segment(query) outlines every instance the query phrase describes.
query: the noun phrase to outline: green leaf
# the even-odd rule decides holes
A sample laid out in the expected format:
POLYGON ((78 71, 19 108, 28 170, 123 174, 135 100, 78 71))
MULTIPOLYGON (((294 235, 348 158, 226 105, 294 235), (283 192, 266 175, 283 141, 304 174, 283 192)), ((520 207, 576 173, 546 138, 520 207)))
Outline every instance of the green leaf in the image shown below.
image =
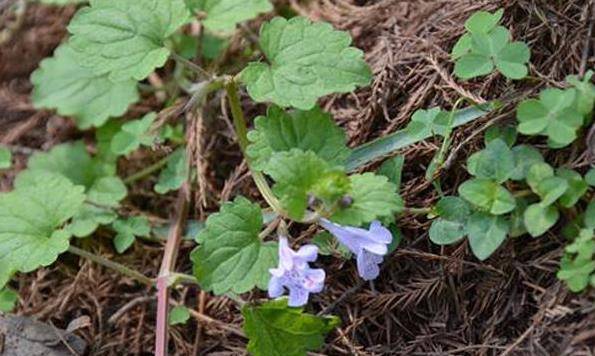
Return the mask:
POLYGON ((101 126, 111 117, 117 117, 123 115, 131 104, 138 101, 139 97, 136 82, 128 79, 117 82, 111 81, 106 74, 98 74, 88 68, 81 65, 77 62, 75 53, 68 43, 57 48, 53 57, 47 58, 42 61, 39 68, 31 76, 31 81, 34 86, 32 97, 33 103, 36 108, 56 109, 60 115, 73 117, 78 127, 82 129, 101 126))
POLYGON ((466 201, 456 196, 448 196, 441 199, 436 205, 436 212, 440 218, 433 221, 429 231, 429 236, 431 241, 439 245, 448 245, 456 242, 465 237, 466 233, 465 225, 471 213, 471 209, 466 201))
POLYGON ((437 107, 427 110, 420 109, 415 111, 406 129, 409 135, 416 139, 422 139, 426 137, 437 135, 445 136, 446 132, 451 129, 448 124, 448 118, 449 114, 440 110, 440 108, 437 107))
POLYGON ((242 308, 242 314, 245 320, 244 329, 249 339, 248 352, 255 356, 305 356, 308 351, 314 351, 322 347, 326 335, 340 324, 339 318, 333 316, 329 317, 322 317, 304 313, 301 308, 289 308, 285 299, 281 300, 272 301, 256 306, 247 305, 242 308))
POLYGON ((177 190, 181 187, 183 183, 189 176, 189 168, 186 151, 185 147, 181 147, 172 153, 168 158, 168 162, 166 168, 160 172, 158 182, 154 188, 157 193, 164 194, 170 191, 177 190))
POLYGON ((373 174, 368 172, 368 173, 352 175, 349 178, 351 182, 351 191, 349 195, 353 201, 348 207, 342 208, 337 211, 332 215, 331 220, 343 225, 356 226, 360 226, 367 223, 384 218, 393 218, 396 213, 402 210, 403 204, 401 199, 397 192, 397 188, 394 184, 390 183, 386 177, 373 174))
POLYGON ((512 147, 516 141, 517 135, 516 127, 512 126, 503 126, 495 125, 489 127, 486 131, 484 137, 484 144, 487 146, 491 142, 495 140, 499 139, 505 142, 507 146, 512 147))
MULTIPOLYGON (((347 162, 347 171, 354 171, 374 161, 389 155, 392 155, 399 150, 415 143, 421 141, 409 135, 408 131, 406 130, 400 130, 364 144, 357 147, 352 150, 347 162)), ((495 103, 490 103, 480 106, 472 106, 464 109, 458 110, 454 112, 453 123, 452 127, 458 127, 466 124, 484 116, 499 106, 495 103)))
POLYGON ((0 256, 0 289, 4 286, 11 274, 17 271, 24 272, 29 272, 39 267, 50 265, 57 259, 58 255, 68 249, 70 234, 61 228, 79 209, 85 200, 84 187, 76 186, 62 176, 49 173, 39 172, 34 175, 18 176, 15 182, 15 188, 12 192, 0 194, 0 256))
POLYGON ((39 0, 39 2, 44 4, 51 5, 58 5, 62 6, 70 4, 76 4, 80 3, 87 2, 87 0, 39 0))
POLYGON ((97 179, 115 173, 115 167, 106 166, 101 162, 92 158, 87 151, 85 145, 81 140, 76 142, 57 145, 47 152, 39 152, 32 155, 28 162, 28 170, 35 171, 42 171, 54 173, 62 175, 70 180, 73 184, 85 186, 87 188, 91 188, 97 179))
POLYGON ((525 211, 524 216, 524 223, 530 235, 534 237, 540 236, 550 229, 557 221, 559 217, 559 213, 556 207, 550 205, 548 206, 537 203, 539 204, 535 204, 529 205, 525 211))
POLYGON ((514 155, 512 151, 506 143, 500 139, 495 139, 488 143, 485 149, 475 153, 469 157, 467 164, 469 172, 478 178, 491 179, 499 183, 503 183, 509 179, 511 172, 515 169, 514 155))
POLYGON ((562 178, 558 177, 547 177, 542 180, 538 183, 537 188, 534 192, 542 199, 541 204, 543 207, 551 205, 566 192, 568 188, 568 184, 566 180, 562 178))
POLYGON ((528 70, 526 63, 528 63, 530 58, 530 48, 523 42, 517 42, 508 43, 498 54, 494 59, 496 67, 504 76, 510 79, 521 79, 527 76, 528 70))
POLYGON ((531 166, 536 163, 541 163, 544 161, 543 157, 539 151, 535 148, 531 146, 527 145, 520 145, 512 148, 513 156, 514 156, 515 168, 511 171, 510 176, 510 180, 520 181, 525 179, 531 166))
POLYGON ((12 154, 10 150, 8 148, 0 146, 0 169, 7 169, 11 167, 12 163, 12 154))
POLYGON ((460 39, 453 50, 453 59, 456 59, 455 68, 455 74, 462 79, 468 79, 489 74, 495 67, 505 76, 510 79, 521 79, 527 75, 528 71, 526 64, 530 58, 530 51, 527 45, 522 42, 510 42, 510 32, 505 28, 501 26, 496 26, 497 22, 492 22, 489 13, 482 20, 478 20, 472 31, 460 39))
POLYGON ((568 169, 564 168, 559 168, 556 173, 557 176, 562 178, 566 180, 568 188, 560 198, 559 200, 560 204, 564 207, 569 208, 575 205, 582 196, 586 193, 588 189, 588 185, 579 173, 573 170, 568 169))
POLYGON ((295 111, 291 113, 287 113, 277 106, 272 106, 268 109, 266 117, 260 116, 255 119, 255 129, 249 132, 248 137, 251 142, 247 149, 247 153, 251 160, 252 168, 259 170, 263 170, 273 154, 277 152, 284 152, 295 148, 315 153, 318 157, 333 165, 343 165, 350 152, 346 145, 346 139, 344 131, 335 124, 330 114, 323 112, 320 108, 316 107, 308 111, 295 111))
POLYGON ((137 236, 146 237, 150 235, 151 227, 148 220, 145 216, 138 216, 125 219, 118 219, 111 225, 116 232, 113 242, 117 252, 122 253, 132 246, 137 236))
POLYGON ((517 107, 518 131, 526 135, 543 135, 549 137, 551 147, 554 142, 556 148, 560 148, 569 144, 575 140, 577 136, 577 130, 583 125, 583 119, 581 114, 572 106, 577 92, 573 89, 562 90, 549 88, 541 91, 539 100, 533 99, 525 100, 517 107))
POLYGON ((81 8, 70 22, 68 29, 71 34, 70 44, 75 49, 78 63, 92 69, 95 74, 108 74, 109 79, 115 82, 132 79, 143 80, 155 69, 164 65, 170 54, 169 49, 165 47, 165 40, 190 19, 190 15, 184 0, 139 0, 133 1, 111 0, 90 0, 90 7, 81 8))
POLYGON ((97 179, 87 192, 88 200, 101 206, 116 207, 120 204, 118 203, 127 196, 127 189, 124 183, 119 177, 114 176, 112 177, 105 177, 97 179))
POLYGON ((501 19, 503 15, 503 11, 504 10, 500 9, 493 13, 494 14, 484 11, 479 11, 473 14, 465 23, 465 27, 469 32, 474 33, 487 33, 494 29, 501 19))
POLYGON ((3 312, 7 313, 11 312, 14 308, 17 302, 19 297, 17 293, 16 292, 12 290, 7 288, 2 288, 4 289, 0 289, 0 312, 3 312))
POLYGON ((205 12, 207 14, 202 23, 208 30, 228 32, 232 31, 238 23, 255 18, 258 14, 271 11, 273 8, 271 4, 268 0, 195 0, 195 8, 192 10, 205 12))
POLYGON ((108 225, 115 221, 118 217, 117 213, 112 210, 110 210, 85 203, 73 217, 71 223, 66 227, 70 233, 76 237, 85 237, 90 235, 101 225, 108 225))
POLYGON ((585 176, 585 180, 588 185, 592 187, 595 187, 595 168, 591 168, 587 173, 585 176))
POLYGON ((220 295, 230 291, 237 293, 244 293, 256 287, 266 290, 269 279, 268 269, 276 267, 278 259, 277 250, 277 243, 263 243, 258 236, 261 230, 263 218, 260 207, 242 197, 238 197, 232 202, 224 203, 218 213, 210 215, 206 222, 206 227, 199 235, 198 239, 203 242, 192 252, 191 259, 194 266, 194 274, 204 290, 220 295))
POLYGON ((473 253, 477 258, 483 261, 493 254, 494 251, 503 243, 510 228, 510 223, 502 216, 495 216, 482 213, 475 213, 470 218, 467 224, 467 232, 470 246, 473 253))
POLYGON ((296 149, 289 151, 278 152, 271 157, 265 171, 276 182, 272 190, 279 199, 291 218, 298 220, 302 218, 308 205, 308 201, 311 196, 322 200, 326 208, 332 208, 335 203, 350 191, 350 184, 345 173, 340 168, 332 168, 324 161, 311 151, 306 152, 296 149))
POLYGON ((591 285, 595 274, 595 261, 593 258, 595 255, 595 241, 592 229, 582 229, 576 239, 565 248, 566 252, 561 261, 560 268, 557 274, 558 278, 565 281, 568 285, 569 289, 574 292, 579 292, 586 288, 591 281, 591 285))
POLYGON ((462 79, 470 79, 472 78, 486 75, 492 72, 494 68, 494 64, 492 62, 488 57, 481 55, 473 53, 469 53, 460 57, 455 64, 454 71, 455 75, 462 79))
POLYGON ((511 213, 509 216, 510 220, 510 226, 509 237, 518 237, 526 234, 527 230, 524 223, 524 214, 528 204, 527 200, 523 198, 517 198, 516 200, 517 204, 515 209, 511 213))
POLYGON ((402 170, 403 168, 405 158, 403 155, 399 155, 388 159, 381 165, 377 171, 377 174, 387 177, 391 183, 395 184, 395 185, 399 191, 401 183, 402 170))
POLYGON ((277 17, 262 26, 260 33, 260 46, 270 64, 252 62, 240 75, 247 87, 249 95, 257 102, 272 102, 283 107, 292 106, 306 111, 314 107, 318 98, 329 94, 351 92, 358 86, 365 86, 370 83, 372 76, 371 70, 364 60, 362 51, 350 46, 351 39, 348 33, 334 30, 329 23, 312 23, 309 19, 302 17, 295 17, 288 20, 277 17))
POLYGON ((567 76, 566 81, 573 86, 577 91, 575 102, 575 106, 577 111, 583 115, 587 115, 592 112, 595 101, 595 85, 590 81, 593 75, 593 71, 589 70, 584 76, 581 81, 577 76, 567 76))
POLYGON ((511 211, 515 208, 516 203, 514 198, 510 192, 495 182, 489 179, 476 178, 467 181, 460 185, 458 190, 460 195, 466 200, 480 208, 485 210, 494 215, 501 215, 511 211))
POLYGON ((527 173, 526 178, 527 183, 531 188, 535 192, 539 190, 539 183, 543 180, 550 177, 554 177, 554 171, 552 167, 548 164, 544 162, 539 162, 531 165, 527 173))
POLYGON ((592 200, 587 207, 586 212, 585 210, 584 222, 586 227, 590 229, 595 229, 595 200, 592 200))
POLYGON ((147 114, 140 119, 129 121, 122 125, 121 131, 114 135, 111 144, 111 148, 114 153, 120 155, 127 155, 140 147, 141 145, 148 146, 152 145, 156 137, 150 130, 153 123, 157 116, 154 112, 152 112, 147 114))
POLYGON ((168 320, 168 324, 173 326, 174 325, 184 324, 189 320, 190 316, 190 314, 188 308, 184 306, 174 306, 169 313, 168 320))

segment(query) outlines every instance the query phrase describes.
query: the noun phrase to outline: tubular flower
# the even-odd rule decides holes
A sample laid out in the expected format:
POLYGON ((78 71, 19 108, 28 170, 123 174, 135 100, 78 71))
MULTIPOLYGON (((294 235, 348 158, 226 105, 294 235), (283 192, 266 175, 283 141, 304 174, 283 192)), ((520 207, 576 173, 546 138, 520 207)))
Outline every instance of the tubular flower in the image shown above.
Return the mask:
POLYGON ((348 226, 342 226, 323 218, 320 221, 320 225, 336 237, 340 243, 344 245, 356 255, 358 273, 364 280, 372 280, 378 277, 380 271, 379 266, 382 263, 384 255, 388 252, 388 244, 390 244, 393 238, 391 232, 378 221, 373 221, 370 226, 369 230, 348 226))
POLYGON ((284 294, 286 288, 289 292, 289 296, 288 305, 294 307, 306 305, 310 293, 317 293, 323 290, 325 276, 325 272, 321 269, 311 269, 308 263, 317 260, 318 250, 316 246, 308 244, 303 246, 296 252, 292 250, 289 246, 287 238, 281 237, 279 243, 279 264, 277 268, 268 270, 272 274, 268 287, 268 295, 272 298, 277 298, 284 294))

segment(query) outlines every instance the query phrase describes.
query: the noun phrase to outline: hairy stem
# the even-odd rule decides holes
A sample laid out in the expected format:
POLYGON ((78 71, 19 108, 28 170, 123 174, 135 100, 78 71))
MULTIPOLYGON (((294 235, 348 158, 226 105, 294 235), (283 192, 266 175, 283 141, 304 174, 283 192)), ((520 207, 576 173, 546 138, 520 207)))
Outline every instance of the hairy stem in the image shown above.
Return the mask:
POLYGON ((167 156, 147 167, 125 178, 123 181, 126 184, 130 184, 138 180, 140 180, 150 175, 159 170, 167 164, 169 156, 167 156))
POLYGON ((410 207, 406 207, 404 208, 403 209, 403 213, 406 213, 416 215, 424 215, 428 214, 432 212, 432 208, 418 208, 410 207))
MULTIPOLYGON (((229 79, 225 85, 225 88, 230 106, 234 126, 240 147, 247 160, 246 149, 249 143, 247 136, 248 131, 246 122, 239 98, 237 83, 233 79, 229 79)), ((258 189, 265 200, 274 211, 281 215, 285 216, 286 214, 280 203, 273 193, 263 174, 252 169, 249 164, 252 177, 258 189)))
POLYGON ((120 273, 124 275, 132 278, 140 282, 149 286, 153 286, 155 282, 154 280, 137 271, 116 262, 110 260, 106 258, 89 252, 71 245, 68 249, 68 252, 96 263, 105 267, 111 269, 120 273))

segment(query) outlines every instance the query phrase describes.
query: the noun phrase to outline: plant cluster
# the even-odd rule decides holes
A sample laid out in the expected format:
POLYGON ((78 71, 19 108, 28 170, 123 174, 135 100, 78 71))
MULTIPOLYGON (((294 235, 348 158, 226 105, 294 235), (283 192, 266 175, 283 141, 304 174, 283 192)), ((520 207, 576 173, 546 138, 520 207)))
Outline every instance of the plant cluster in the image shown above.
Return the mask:
MULTIPOLYGON (((257 355, 303 355, 322 346, 325 335, 340 323, 336 317, 308 314, 302 309, 311 294, 323 292, 326 272, 314 265, 319 254, 354 260, 359 274, 365 281, 379 277, 384 256, 397 247, 400 237, 393 217, 405 209, 398 193, 404 159, 400 155, 386 160, 376 172, 354 173, 360 167, 409 144, 437 135, 443 137, 442 146, 428 169, 427 179, 433 180, 442 165, 453 128, 488 113, 491 107, 444 111, 438 108, 417 111, 406 129, 355 149, 347 148, 345 132, 317 103, 319 98, 334 93, 345 93, 369 84, 373 75, 360 50, 352 46, 350 36, 328 24, 299 17, 275 17, 261 26, 257 47, 262 59, 252 61, 237 74, 209 73, 189 60, 198 54, 210 61, 218 56, 237 24, 273 9, 268 0, 93 0, 79 10, 67 28, 71 36, 32 75, 34 105, 73 118, 80 130, 95 129, 96 144, 91 155, 83 141, 62 144, 30 156, 27 169, 17 176, 12 192, 0 194, 0 310, 11 309, 17 297, 6 285, 16 272, 26 273, 51 264, 65 251, 94 258, 71 244, 71 238, 90 237, 100 226, 112 231, 115 251, 123 254, 139 238, 148 238, 156 232, 145 216, 123 216, 120 207, 128 192, 127 185, 160 170, 154 189, 159 195, 178 190, 197 179, 191 167, 192 153, 186 146, 187 123, 167 124, 185 111, 199 111, 210 94, 224 89, 231 110, 236 136, 254 181, 268 207, 241 196, 222 204, 219 212, 211 214, 195 237, 197 245, 191 255, 193 276, 164 271, 154 280, 123 267, 119 270, 161 290, 180 282, 196 283, 204 290, 229 297, 241 303, 250 353, 257 355), (170 95, 167 108, 132 119, 122 119, 130 105, 138 101, 146 78, 173 59, 175 77, 160 90, 170 95), (157 145, 167 146, 171 153, 143 171, 123 179, 117 175, 118 159, 157 145), (293 248, 285 222, 319 225, 321 231, 307 244, 293 248), (249 131, 240 100, 241 86, 254 102, 267 104, 266 114, 255 118, 249 131), (237 296, 258 287, 275 300, 245 303, 237 296), (182 31, 187 24, 198 19, 205 30, 200 43, 182 31), (172 103, 185 91, 191 98, 181 110, 172 103)), ((429 233, 432 242, 442 245, 455 243, 467 237, 474 256, 484 261, 509 237, 539 236, 551 229, 563 214, 577 216, 566 232, 570 239, 558 276, 576 292, 595 282, 594 203, 589 201, 585 213, 578 213, 592 194, 595 170, 584 176, 566 167, 551 168, 538 149, 526 144, 515 145, 517 134, 548 136, 548 146, 559 149, 575 141, 579 130, 590 122, 595 96, 589 75, 584 78, 568 77, 568 89, 544 89, 539 98, 522 102, 517 109, 518 127, 493 127, 485 134, 485 148, 469 157, 466 166, 472 178, 460 185, 457 196, 443 196, 435 206, 418 209, 434 218, 429 233)), ((463 79, 489 74, 495 68, 511 80, 526 77, 529 49, 523 42, 510 42, 510 32, 498 24, 503 12, 478 12, 465 25, 467 30, 452 50, 456 74, 463 79)), ((170 325, 183 323, 191 316, 186 308, 178 305, 169 314, 170 325)), ((10 166, 10 150, 0 148, 0 170, 10 166)), ((158 324, 157 349, 163 346, 158 324)))

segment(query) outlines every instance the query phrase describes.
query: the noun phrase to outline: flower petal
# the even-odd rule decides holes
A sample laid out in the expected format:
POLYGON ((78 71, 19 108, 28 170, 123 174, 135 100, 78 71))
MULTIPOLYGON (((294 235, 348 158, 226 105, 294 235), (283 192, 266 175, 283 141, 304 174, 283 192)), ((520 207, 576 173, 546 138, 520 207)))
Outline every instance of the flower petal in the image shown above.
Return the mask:
POLYGON ((302 259, 307 262, 312 262, 316 260, 318 255, 318 247, 314 245, 310 244, 302 246, 298 251, 297 250, 296 256, 302 259))
POLYGON ((321 292, 324 287, 324 281, 326 276, 324 269, 310 269, 305 272, 304 287, 306 289, 312 293, 317 293, 321 292))
POLYGON ((306 289, 299 287, 294 287, 290 289, 288 302, 288 306, 293 307, 297 307, 305 305, 307 302, 309 297, 309 293, 306 289))
POLYGON ((382 256, 376 255, 365 250, 357 256, 357 267, 359 275, 365 280, 372 280, 377 278, 379 274, 380 270, 379 265, 382 261, 382 256))
POLYGON ((268 288, 268 296, 271 298, 275 298, 279 297, 284 294, 284 290, 282 280, 283 279, 275 276, 272 276, 269 281, 268 288))
POLYGON ((293 261, 294 253, 289 246, 288 241, 286 237, 279 237, 279 268, 286 270, 291 270, 293 267, 293 261))
POLYGON ((380 242, 387 244, 391 244, 393 237, 391 231, 385 227, 378 221, 376 220, 371 223, 369 231, 375 241, 380 242))

